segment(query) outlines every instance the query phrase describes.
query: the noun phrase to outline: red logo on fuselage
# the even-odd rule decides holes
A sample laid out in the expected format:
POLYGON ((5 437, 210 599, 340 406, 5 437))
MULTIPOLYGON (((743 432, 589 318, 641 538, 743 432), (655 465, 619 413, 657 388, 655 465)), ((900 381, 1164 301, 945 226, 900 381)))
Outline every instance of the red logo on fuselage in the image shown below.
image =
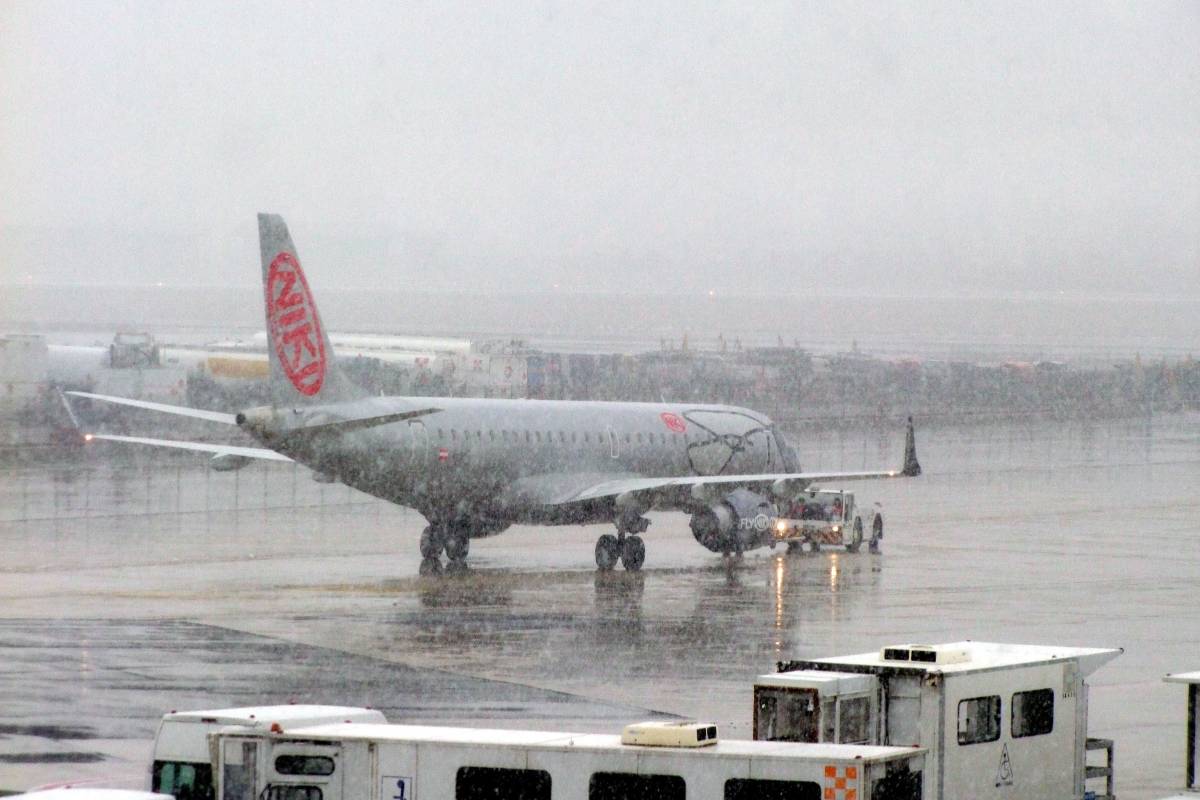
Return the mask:
POLYGON ((269 333, 282 368, 293 386, 303 395, 312 396, 320 391, 326 372, 326 357, 323 334, 314 302, 298 260, 290 253, 280 252, 270 264, 265 288, 269 333))
POLYGON ((672 432, 679 433, 684 433, 686 430, 686 424, 682 418, 675 414, 670 412, 663 412, 660 416, 664 423, 672 432))

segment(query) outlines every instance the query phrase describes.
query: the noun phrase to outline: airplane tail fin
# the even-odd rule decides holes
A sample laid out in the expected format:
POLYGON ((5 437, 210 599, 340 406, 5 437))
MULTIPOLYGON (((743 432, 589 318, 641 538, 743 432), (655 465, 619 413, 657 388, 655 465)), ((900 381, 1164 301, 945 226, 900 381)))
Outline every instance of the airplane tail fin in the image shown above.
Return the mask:
POLYGON ((365 391, 359 391, 337 367, 332 347, 325 331, 286 224, 280 215, 259 213, 258 217, 272 401, 277 405, 300 406, 340 401, 365 396, 365 391))

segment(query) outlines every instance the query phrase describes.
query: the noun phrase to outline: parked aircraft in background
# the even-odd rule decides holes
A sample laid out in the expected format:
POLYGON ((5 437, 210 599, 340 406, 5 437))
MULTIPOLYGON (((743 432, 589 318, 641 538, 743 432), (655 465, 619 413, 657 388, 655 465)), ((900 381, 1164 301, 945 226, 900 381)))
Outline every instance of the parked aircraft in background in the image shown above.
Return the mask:
POLYGON ((776 504, 789 502, 813 482, 905 477, 920 475, 910 419, 902 468, 859 472, 802 472, 794 450, 766 416, 745 408, 695 403, 645 403, 369 396, 340 371, 286 225, 279 215, 258 215, 273 404, 230 414, 80 392, 73 395, 239 426, 264 446, 260 448, 99 434, 88 437, 211 453, 215 469, 237 469, 254 459, 294 461, 372 495, 418 510, 429 522, 419 540, 424 570, 440 570, 443 550, 452 564, 463 564, 472 539, 494 535, 514 524, 562 525, 604 522, 616 525, 616 533, 600 535, 594 551, 598 568, 640 569, 644 560, 648 509, 669 509, 691 514, 691 529, 700 544, 717 553, 739 553, 771 542, 776 504))

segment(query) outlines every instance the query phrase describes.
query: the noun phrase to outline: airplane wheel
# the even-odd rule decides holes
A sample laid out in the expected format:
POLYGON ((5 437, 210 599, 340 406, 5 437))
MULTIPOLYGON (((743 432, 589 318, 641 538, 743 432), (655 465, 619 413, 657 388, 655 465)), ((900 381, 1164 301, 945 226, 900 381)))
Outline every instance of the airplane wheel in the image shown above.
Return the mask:
POLYGON ((645 545, 642 539, 637 536, 630 536, 625 539, 623 549, 621 555, 621 560, 625 569, 631 571, 637 571, 641 569, 645 559, 645 545))
POLYGON ((462 575, 470 571, 466 559, 461 560, 453 560, 449 561, 445 568, 447 575, 462 575))
POLYGON ((605 571, 612 570, 618 560, 620 548, 616 536, 609 534, 603 534, 597 541, 595 551, 595 557, 596 563, 599 569, 605 571))
POLYGON ((440 537, 436 536, 433 526, 426 526, 421 535, 420 540, 420 552, 423 558, 427 560, 432 559, 437 559, 440 555, 443 548, 440 537))
POLYGON ((854 553, 858 552, 861 546, 863 538, 863 528, 861 518, 856 517, 854 523, 852 537, 846 546, 847 552, 854 553))
POLYGON ((883 522, 882 517, 877 516, 874 521, 872 527, 872 535, 869 544, 869 551, 876 554, 880 552, 880 541, 883 537, 883 522))
POLYGON ((419 569, 419 574, 423 576, 437 576, 442 574, 443 568, 440 559, 436 558, 426 558, 422 560, 419 569))
POLYGON ((465 560, 469 552, 470 540, 465 532, 456 532, 448 536, 445 543, 446 556, 453 562, 465 560))

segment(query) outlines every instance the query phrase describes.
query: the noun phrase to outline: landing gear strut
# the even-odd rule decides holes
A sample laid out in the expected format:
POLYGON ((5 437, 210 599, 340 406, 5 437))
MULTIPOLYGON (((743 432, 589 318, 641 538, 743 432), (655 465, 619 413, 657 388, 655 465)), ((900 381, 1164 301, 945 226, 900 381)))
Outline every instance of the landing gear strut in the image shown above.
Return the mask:
POLYGON ((602 571, 611 571, 619 559, 627 571, 639 571, 645 561, 645 544, 639 535, 649 527, 649 520, 639 516, 620 517, 617 522, 617 535, 603 534, 597 541, 595 551, 596 566, 602 571))
POLYGON ((426 526, 420 537, 420 551, 423 560, 420 569, 421 575, 440 574, 442 570, 440 555, 444 549, 449 561, 448 567, 454 571, 460 571, 466 567, 465 563, 470 547, 469 529, 465 524, 458 522, 437 522, 426 526))

